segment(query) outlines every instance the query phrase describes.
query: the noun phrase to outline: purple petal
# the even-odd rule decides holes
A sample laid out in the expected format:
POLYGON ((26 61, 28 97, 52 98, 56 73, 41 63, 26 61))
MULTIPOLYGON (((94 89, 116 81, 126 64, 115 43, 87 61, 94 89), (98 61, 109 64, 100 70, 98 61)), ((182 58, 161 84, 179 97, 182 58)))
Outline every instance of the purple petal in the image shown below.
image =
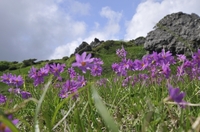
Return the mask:
POLYGON ((85 60, 86 56, 87 53, 85 51, 83 54, 82 52, 81 59, 81 60, 85 60))
POLYGON ((179 94, 180 91, 179 88, 172 88, 170 89, 169 90, 169 94, 171 98, 173 98, 178 94, 179 94))
POLYGON ((76 60, 77 62, 81 62, 82 59, 80 55, 78 54, 74 55, 76 56, 76 60))
POLYGON ((174 98, 174 101, 178 103, 182 102, 183 97, 184 99, 185 94, 186 93, 182 92, 181 93, 180 92, 178 96, 174 98))
POLYGON ((20 121, 18 119, 14 119, 13 121, 12 119, 12 123, 15 125, 20 121))
POLYGON ((86 56, 86 59, 90 59, 91 58, 91 54, 88 54, 87 58, 86 56))

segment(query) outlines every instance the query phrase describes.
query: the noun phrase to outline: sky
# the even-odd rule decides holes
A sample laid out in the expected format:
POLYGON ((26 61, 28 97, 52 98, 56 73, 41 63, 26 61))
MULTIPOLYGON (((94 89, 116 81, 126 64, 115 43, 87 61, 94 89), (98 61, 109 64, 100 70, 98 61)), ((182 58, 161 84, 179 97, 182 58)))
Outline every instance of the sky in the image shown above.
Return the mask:
POLYGON ((127 41, 142 36, 146 37, 147 33, 151 31, 158 21, 168 14, 175 13, 180 11, 188 14, 195 13, 200 16, 200 0, 0 0, 0 61, 23 61, 23 60, 36 58, 38 60, 44 60, 61 59, 65 56, 70 56, 80 44, 84 41, 90 44, 96 37, 100 40, 122 40, 127 41))

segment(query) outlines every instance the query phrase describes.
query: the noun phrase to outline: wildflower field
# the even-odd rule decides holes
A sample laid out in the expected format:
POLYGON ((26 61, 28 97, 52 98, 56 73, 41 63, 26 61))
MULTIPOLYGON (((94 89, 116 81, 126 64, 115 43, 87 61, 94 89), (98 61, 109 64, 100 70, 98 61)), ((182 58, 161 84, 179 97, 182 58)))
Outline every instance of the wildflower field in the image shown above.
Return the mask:
POLYGON ((42 67, 32 67, 27 74, 17 75, 10 73, 3 73, 0 79, 1 82, 9 86, 7 90, 0 94, 0 132, 27 132, 31 131, 40 132, 46 132, 50 131, 55 132, 105 132, 109 131, 116 132, 143 132, 147 131, 156 132, 167 132, 200 131, 200 106, 199 102, 200 92, 200 50, 193 54, 192 58, 187 58, 183 55, 172 56, 170 52, 163 49, 161 53, 156 53, 145 55, 140 59, 131 59, 127 57, 127 52, 123 46, 116 50, 116 62, 111 64, 112 71, 111 74, 104 76, 104 63, 102 58, 94 57, 90 54, 85 52, 75 55, 75 60, 70 67, 59 63, 47 64, 42 67))

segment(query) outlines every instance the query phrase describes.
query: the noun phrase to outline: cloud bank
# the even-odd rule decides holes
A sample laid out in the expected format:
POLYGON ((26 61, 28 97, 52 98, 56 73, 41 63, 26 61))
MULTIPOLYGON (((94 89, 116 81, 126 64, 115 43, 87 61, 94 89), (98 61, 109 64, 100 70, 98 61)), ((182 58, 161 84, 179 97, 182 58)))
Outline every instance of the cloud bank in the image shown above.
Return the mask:
MULTIPOLYGON (((83 36, 86 31, 86 24, 82 21, 78 21, 71 19, 73 18, 61 9, 59 5, 58 1, 48 0, 21 1, 9 0, 0 1, 0 16, 1 20, 0 27, 0 54, 1 52, 0 60, 4 60, 13 61, 15 60, 20 61, 23 59, 36 58, 42 59, 46 59, 54 52, 55 48, 61 45, 65 44, 65 42, 72 41, 79 37, 83 36)), ((84 9, 84 4, 82 9, 84 9)))

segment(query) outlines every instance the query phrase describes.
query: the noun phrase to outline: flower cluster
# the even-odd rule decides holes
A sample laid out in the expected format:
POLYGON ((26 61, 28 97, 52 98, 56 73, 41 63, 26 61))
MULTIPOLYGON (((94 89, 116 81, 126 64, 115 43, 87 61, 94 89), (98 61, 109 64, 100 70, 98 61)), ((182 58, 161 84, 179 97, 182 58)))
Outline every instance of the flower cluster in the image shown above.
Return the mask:
MULTIPOLYGON (((131 59, 127 59, 124 55, 124 57, 121 62, 112 64, 112 68, 115 73, 120 76, 127 76, 128 71, 141 71, 148 70, 151 78, 161 77, 168 78, 170 77, 171 70, 170 69, 170 65, 175 63, 174 57, 172 55, 169 51, 167 52, 163 49, 161 53, 153 52, 153 54, 146 55, 140 60, 137 59, 133 61, 131 59)), ((123 50, 125 49, 120 49, 123 50)), ((118 51, 120 51, 119 49, 118 51)))
POLYGON ((116 50, 116 54, 117 54, 119 58, 126 58, 127 52, 122 45, 122 49, 118 49, 116 50))
POLYGON ((40 84, 44 83, 44 78, 50 74, 50 73, 54 75, 58 80, 62 80, 61 75, 60 77, 60 72, 61 74, 64 70, 65 66, 65 64, 61 64, 57 63, 58 64, 52 63, 54 64, 47 64, 43 67, 39 69, 37 69, 34 67, 31 68, 29 72, 29 77, 34 80, 34 85, 37 86, 40 84))
POLYGON ((200 50, 199 48, 198 52, 194 53, 192 57, 192 60, 185 59, 187 58, 183 55, 181 55, 181 59, 179 54, 179 60, 183 60, 181 61, 182 63, 182 65, 178 66, 177 71, 177 75, 181 80, 181 77, 186 76, 188 76, 191 80, 195 79, 199 79, 200 81, 200 50))
POLYGON ((2 82, 10 86, 13 86, 18 88, 19 87, 22 85, 23 85, 24 82, 21 76, 19 75, 20 76, 13 75, 10 73, 6 74, 3 74, 1 77, 1 82, 2 82))
MULTIPOLYGON (((123 76, 125 78, 122 82, 122 86, 125 87, 129 86, 133 86, 138 82, 142 83, 147 85, 154 82, 154 78, 156 82, 158 85, 162 80, 166 80, 170 78, 171 72, 170 66, 174 64, 176 64, 175 60, 171 53, 169 51, 165 52, 164 48, 160 53, 154 52, 153 53, 153 54, 146 55, 140 60, 137 59, 133 61, 129 59, 126 58, 126 53, 123 47, 122 48, 117 50, 117 54, 121 59, 122 57, 121 62, 117 63, 113 63, 112 66, 113 71, 119 76, 123 76), (141 73, 134 75, 129 76, 127 71, 144 71, 146 70, 145 74, 141 73)), ((189 75, 191 79, 198 77, 199 80, 200 78, 200 50, 198 50, 198 52, 194 54, 191 61, 187 60, 185 55, 177 55, 177 60, 183 64, 177 68, 177 75, 179 78, 184 75, 189 75)), ((169 83, 168 88, 169 95, 168 100, 171 100, 177 103, 179 106, 184 107, 187 105, 187 102, 182 99, 185 97, 185 92, 180 92, 180 88, 173 88, 169 83)))
MULTIPOLYGON (((21 97, 24 99, 26 99, 32 96, 31 95, 30 93, 26 91, 22 91, 20 88, 20 86, 22 86, 24 82, 22 77, 19 75, 20 76, 13 75, 10 73, 6 74, 3 74, 1 77, 1 82, 2 82, 10 86, 11 88, 10 87, 8 91, 11 93, 17 94, 22 96, 21 97)), ((7 98, 2 97, 4 96, 2 94, 0 97, 1 98, 1 102, 5 103, 6 99, 7 98)))
POLYGON ((34 85, 37 86, 42 83, 44 82, 44 78, 46 75, 47 77, 50 69, 50 68, 48 64, 43 67, 39 69, 38 69, 34 67, 31 68, 29 72, 29 77, 34 80, 34 85))
POLYGON ((61 64, 57 63, 58 64, 52 63, 54 64, 49 65, 50 69, 50 71, 56 78, 57 76, 57 79, 61 81, 62 79, 60 75, 60 72, 61 74, 64 70, 65 66, 65 64, 61 64))
POLYGON ((90 70, 91 71, 91 75, 94 76, 100 76, 102 72, 102 70, 103 70, 101 66, 103 63, 103 61, 99 58, 91 58, 91 54, 86 55, 88 54, 85 52, 83 53, 81 54, 83 55, 76 54, 76 62, 72 64, 72 67, 77 67, 82 70, 83 73, 86 73, 87 70, 90 70))
POLYGON ((59 94, 60 98, 66 98, 70 95, 68 94, 75 94, 74 98, 75 97, 79 96, 78 95, 77 90, 78 92, 78 89, 86 85, 86 81, 84 77, 85 76, 81 76, 79 75, 70 80, 68 80, 63 84, 62 89, 61 89, 59 94))

